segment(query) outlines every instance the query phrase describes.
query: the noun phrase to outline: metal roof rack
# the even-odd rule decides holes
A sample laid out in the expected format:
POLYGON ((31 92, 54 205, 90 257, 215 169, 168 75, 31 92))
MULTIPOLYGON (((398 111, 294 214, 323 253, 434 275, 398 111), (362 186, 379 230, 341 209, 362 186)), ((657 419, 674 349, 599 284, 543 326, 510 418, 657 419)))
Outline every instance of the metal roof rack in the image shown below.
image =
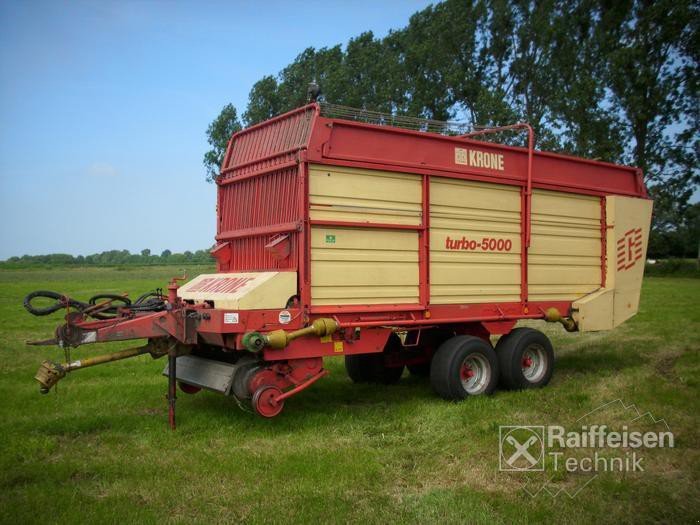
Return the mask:
POLYGON ((472 130, 472 126, 464 122, 444 121, 398 115, 328 103, 320 102, 321 113, 324 117, 358 121, 371 124, 392 126, 419 131, 435 133, 446 135, 460 135, 472 130))

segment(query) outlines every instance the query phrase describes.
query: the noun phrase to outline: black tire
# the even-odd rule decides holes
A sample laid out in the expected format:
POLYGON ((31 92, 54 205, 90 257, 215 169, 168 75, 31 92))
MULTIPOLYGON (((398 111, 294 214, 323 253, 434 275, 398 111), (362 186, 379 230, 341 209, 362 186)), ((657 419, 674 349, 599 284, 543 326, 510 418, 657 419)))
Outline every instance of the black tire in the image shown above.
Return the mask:
POLYGON ((355 355, 345 355, 345 366, 347 374, 354 383, 372 383, 372 370, 374 367, 375 356, 380 354, 359 354, 355 355))
POLYGON ((429 377, 430 373, 430 363, 421 363, 419 364, 407 365, 407 369, 408 369, 411 375, 418 377, 429 377))
POLYGON ((431 384, 435 392, 441 397, 448 400, 461 400, 471 395, 492 394, 498 382, 498 360, 495 352, 491 345, 477 337, 465 335, 453 337, 442 344, 433 358, 430 375, 431 384), (474 374, 466 377, 467 373, 474 374))
POLYGON ((386 366, 386 360, 387 354, 401 351, 402 344, 400 338, 395 334, 391 334, 382 353, 378 353, 349 355, 345 356, 345 365, 348 375, 354 383, 376 383, 389 385, 398 382, 403 372, 404 366, 386 366))
POLYGON ((531 328, 524 327, 515 329, 508 334, 500 338, 496 345, 496 352, 499 361, 500 375, 500 385, 504 388, 514 390, 530 388, 540 388, 548 384, 552 376, 554 368, 554 354, 552 345, 548 338, 541 332, 531 328))
POLYGON ((252 361, 240 365, 234 374, 231 392, 239 401, 243 401, 251 399, 252 395, 247 388, 254 375, 262 369, 262 367, 258 361, 252 361))
MULTIPOLYGON (((418 348, 430 359, 442 344, 449 339, 455 336, 454 331, 438 328, 427 330, 422 334, 418 348)), ((430 377, 431 360, 424 363, 406 365, 411 375, 418 377, 430 377)))

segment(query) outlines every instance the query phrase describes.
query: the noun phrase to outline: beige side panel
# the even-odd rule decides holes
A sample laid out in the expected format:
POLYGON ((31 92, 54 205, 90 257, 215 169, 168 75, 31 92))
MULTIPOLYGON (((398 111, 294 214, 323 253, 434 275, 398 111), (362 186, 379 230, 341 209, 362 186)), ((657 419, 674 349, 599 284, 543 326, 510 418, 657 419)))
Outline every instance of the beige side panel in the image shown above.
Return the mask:
POLYGON ((311 228, 311 297, 313 305, 374 304, 418 303, 419 297, 418 232, 355 228, 333 228, 317 226, 311 228))
POLYGON ((606 288, 602 288, 597 291, 586 296, 572 303, 573 317, 577 323, 580 332, 608 330, 614 327, 613 320, 614 304, 614 290, 606 288))
POLYGON ((608 228, 607 244, 608 252, 607 286, 615 288, 614 305, 614 326, 618 325, 637 313, 638 309, 649 235, 652 207, 652 201, 644 199, 617 196, 607 197, 606 212, 608 228))
POLYGON ((246 310, 284 308, 289 298, 297 294, 297 272, 242 272, 234 273, 201 274, 178 289, 178 297, 200 303, 207 301, 213 302, 216 308, 246 310))
POLYGON ((518 301, 520 297, 520 193, 518 188, 500 185, 433 177, 430 186, 430 262, 431 304, 451 304, 508 301, 518 301))
POLYGON ((324 220, 417 225, 421 224, 422 177, 414 174, 396 173, 343 167, 311 165, 309 172, 309 181, 310 219, 315 220, 324 220))
POLYGON ((531 243, 528 258, 529 271, 528 275, 529 301, 551 300, 575 300, 600 288, 601 282, 601 209, 600 198, 588 196, 534 189, 532 197, 531 243))

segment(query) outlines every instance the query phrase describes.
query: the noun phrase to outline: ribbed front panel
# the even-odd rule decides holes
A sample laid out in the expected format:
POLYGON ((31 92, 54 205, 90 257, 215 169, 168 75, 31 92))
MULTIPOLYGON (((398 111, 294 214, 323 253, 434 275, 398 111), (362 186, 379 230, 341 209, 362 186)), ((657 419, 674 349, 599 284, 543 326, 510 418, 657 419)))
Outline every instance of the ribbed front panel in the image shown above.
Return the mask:
POLYGON ((257 271, 276 270, 295 269, 297 258, 297 239, 298 233, 293 232, 288 234, 291 245, 291 253, 287 258, 280 260, 275 259, 270 252, 264 248, 271 237, 270 235, 230 240, 232 253, 229 271, 257 271))
POLYGON ((230 183, 220 187, 221 196, 219 215, 219 234, 245 228, 259 227, 291 222, 296 220, 299 215, 298 193, 299 189, 296 166, 294 167, 230 183))
POLYGON ((220 180, 224 181, 235 177, 295 160, 297 155, 296 151, 307 146, 315 112, 314 107, 306 107, 278 119, 269 121, 242 131, 235 135, 228 157, 222 167, 223 174, 220 180))
POLYGON ((219 221, 217 240, 221 243, 229 242, 231 247, 231 261, 228 271, 287 269, 295 268, 297 264, 297 232, 293 231, 282 234, 289 236, 291 253, 284 259, 275 258, 265 246, 280 234, 269 232, 255 233, 253 229, 275 228, 280 225, 287 225, 301 221, 301 213, 299 209, 299 185, 296 167, 228 183, 219 187, 220 197, 219 221), (248 230, 245 237, 237 238, 248 230))

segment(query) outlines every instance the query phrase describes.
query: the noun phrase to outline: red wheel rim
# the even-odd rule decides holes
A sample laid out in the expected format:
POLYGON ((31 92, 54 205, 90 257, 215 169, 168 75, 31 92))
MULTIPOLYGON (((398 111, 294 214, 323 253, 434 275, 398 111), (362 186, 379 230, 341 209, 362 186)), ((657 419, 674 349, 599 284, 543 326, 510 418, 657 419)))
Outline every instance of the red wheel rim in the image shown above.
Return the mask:
POLYGON ((276 398, 282 394, 282 392, 279 388, 272 386, 262 386, 254 394, 252 400, 253 407, 257 413, 263 417, 270 418, 274 417, 282 411, 284 405, 284 401, 275 401, 276 398))
POLYGON ((199 387, 181 382, 178 382, 178 385, 181 391, 187 394, 195 394, 201 391, 201 387, 199 387))

